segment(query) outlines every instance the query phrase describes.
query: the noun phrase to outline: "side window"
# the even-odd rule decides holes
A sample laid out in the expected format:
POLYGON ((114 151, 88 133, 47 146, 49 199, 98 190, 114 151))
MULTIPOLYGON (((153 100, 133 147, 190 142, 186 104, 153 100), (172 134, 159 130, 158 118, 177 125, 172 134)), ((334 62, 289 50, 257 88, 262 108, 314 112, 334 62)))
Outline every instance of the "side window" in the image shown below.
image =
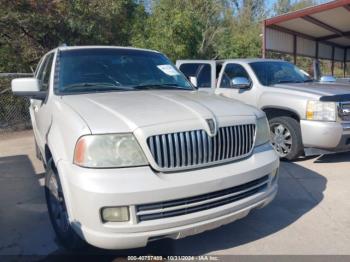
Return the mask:
POLYGON ((47 91, 49 86, 49 82, 51 73, 53 58, 54 58, 54 54, 53 53, 49 55, 48 58, 47 64, 45 65, 45 69, 43 75, 41 86, 41 90, 43 91, 47 91))
POLYGON ((187 63, 180 65, 180 71, 182 71, 187 78, 193 76, 197 78, 197 87, 202 88, 211 88, 211 65, 206 63, 187 63))
POLYGON ((38 64, 39 67, 37 68, 37 72, 36 76, 39 81, 43 80, 42 79, 44 70, 46 66, 48 60, 48 56, 44 57, 46 58, 41 59, 42 62, 39 62, 39 66, 38 64))
POLYGON ((238 64, 227 64, 224 71, 220 85, 221 88, 229 88, 231 87, 232 79, 236 78, 237 77, 244 77, 248 79, 250 79, 248 74, 244 68, 244 67, 238 64))
POLYGON ((51 71, 54 54, 52 53, 53 54, 49 54, 45 59, 42 65, 39 70, 37 77, 39 79, 40 83, 40 90, 43 91, 47 91, 48 89, 51 71))
POLYGON ((37 77, 39 73, 39 70, 43 67, 41 66, 44 59, 43 56, 38 63, 34 73, 35 76, 37 77))

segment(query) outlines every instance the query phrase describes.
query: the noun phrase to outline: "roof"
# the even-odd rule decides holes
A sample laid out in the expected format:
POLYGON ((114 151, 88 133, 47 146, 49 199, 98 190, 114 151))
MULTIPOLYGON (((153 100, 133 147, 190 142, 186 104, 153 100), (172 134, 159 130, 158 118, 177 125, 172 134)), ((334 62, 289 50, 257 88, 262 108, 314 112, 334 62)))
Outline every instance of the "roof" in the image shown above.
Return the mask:
POLYGON ((155 52, 159 53, 158 51, 154 50, 139 48, 134 47, 118 46, 112 46, 94 45, 84 45, 80 46, 61 46, 57 47, 58 50, 63 51, 67 50, 86 49, 119 49, 132 50, 147 51, 151 52, 155 52))
MULTIPOLYGON (((313 47, 312 42, 323 45, 319 49, 320 53, 328 53, 322 58, 331 59, 330 55, 333 51, 322 49, 327 49, 324 45, 344 50, 350 49, 350 0, 338 0, 314 6, 264 20, 266 43, 266 49, 280 49, 278 51, 286 51, 286 47, 279 47, 277 42, 280 41, 280 44, 294 46, 286 42, 296 41, 290 38, 284 42, 280 39, 287 38, 282 35, 274 32, 276 31, 295 36, 304 40, 297 45, 304 51, 296 50, 300 55, 314 56, 313 52, 319 47, 313 47), (271 44, 271 41, 276 42, 271 44)), ((335 60, 343 61, 347 51, 339 52, 335 54, 335 60)))
POLYGON ((184 63, 209 63, 213 62, 217 63, 234 62, 250 63, 255 62, 264 62, 268 61, 270 62, 275 61, 280 62, 284 60, 277 59, 273 59, 257 58, 236 58, 234 59, 225 59, 213 60, 197 59, 193 59, 177 60, 177 62, 184 63))
POLYGON ((229 62, 239 62, 246 63, 263 62, 284 62, 283 60, 275 59, 256 58, 244 58, 242 59, 238 58, 236 59, 228 59, 218 60, 216 61, 220 63, 229 62))

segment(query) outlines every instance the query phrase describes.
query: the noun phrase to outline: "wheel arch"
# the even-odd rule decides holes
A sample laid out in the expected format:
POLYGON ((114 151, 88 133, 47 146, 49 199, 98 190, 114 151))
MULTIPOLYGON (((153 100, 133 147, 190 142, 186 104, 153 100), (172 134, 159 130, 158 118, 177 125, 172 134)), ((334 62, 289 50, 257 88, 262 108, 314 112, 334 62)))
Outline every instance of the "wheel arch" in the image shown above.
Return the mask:
POLYGON ((51 157, 52 159, 52 154, 50 149, 49 148, 47 144, 45 146, 45 158, 46 164, 51 157))
POLYGON ((279 116, 288 116, 293 118, 299 122, 300 122, 301 118, 299 114, 294 110, 290 108, 285 107, 273 106, 265 106, 267 107, 263 107, 262 109, 265 113, 268 119, 279 116))

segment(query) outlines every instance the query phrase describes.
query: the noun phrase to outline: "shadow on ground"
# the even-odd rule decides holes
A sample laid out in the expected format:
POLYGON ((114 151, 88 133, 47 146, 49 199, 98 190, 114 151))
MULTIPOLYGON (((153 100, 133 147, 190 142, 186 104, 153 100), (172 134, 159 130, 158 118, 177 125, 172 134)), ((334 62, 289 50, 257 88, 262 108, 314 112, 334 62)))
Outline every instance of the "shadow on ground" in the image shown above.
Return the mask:
MULTIPOLYGON (((301 157, 296 160, 291 161, 295 163, 307 161, 311 161, 314 163, 335 163, 350 162, 350 152, 344 152, 342 153, 334 153, 322 155, 317 155, 307 156, 301 157)), ((292 162, 287 160, 284 162, 292 162)))
POLYGON ((17 156, 0 157, 0 237, 0 255, 19 255, 28 254, 45 255, 58 248, 52 243, 53 235, 48 223, 48 216, 46 206, 44 200, 44 190, 40 185, 38 179, 43 178, 44 174, 36 174, 30 160, 27 155, 15 155, 17 156))
MULTIPOLYGON (((217 229, 194 236, 178 240, 162 240, 150 243, 146 248, 123 251, 107 251, 90 247, 76 254, 85 255, 104 255, 104 261, 111 261, 121 256, 134 255, 202 255, 211 252, 231 248, 261 239, 282 230, 292 224, 319 204, 323 198, 323 193, 326 188, 327 180, 319 174, 313 171, 290 162, 282 162, 279 183, 280 188, 276 199, 268 206, 263 209, 253 211, 250 215, 243 219, 217 229), (303 180, 309 181, 303 185, 303 180)), ((66 251, 61 250, 52 255, 73 254, 66 251)))
POLYGON ((334 154, 324 155, 321 156, 316 159, 315 159, 314 163, 338 163, 345 162, 350 163, 350 152, 347 152, 343 153, 338 153, 334 154))

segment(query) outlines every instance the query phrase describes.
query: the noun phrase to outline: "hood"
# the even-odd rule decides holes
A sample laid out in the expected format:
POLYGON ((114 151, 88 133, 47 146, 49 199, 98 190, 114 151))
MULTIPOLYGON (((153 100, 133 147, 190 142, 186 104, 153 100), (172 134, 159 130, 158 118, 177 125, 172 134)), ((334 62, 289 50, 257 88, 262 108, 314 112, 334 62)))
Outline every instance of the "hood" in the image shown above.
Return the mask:
POLYGON ((88 125, 92 133, 125 132, 131 132, 140 127, 164 124, 190 120, 201 120, 211 118, 217 118, 228 116, 250 116, 261 115, 260 111, 235 100, 196 91, 158 91, 139 91, 117 92, 97 93, 62 96, 62 101, 68 105, 82 117, 88 125))
POLYGON ((349 101, 350 99, 350 84, 334 83, 327 83, 312 82, 308 83, 299 83, 277 84, 273 86, 275 87, 308 93, 322 97, 325 97, 329 98, 334 97, 335 101, 349 101))

